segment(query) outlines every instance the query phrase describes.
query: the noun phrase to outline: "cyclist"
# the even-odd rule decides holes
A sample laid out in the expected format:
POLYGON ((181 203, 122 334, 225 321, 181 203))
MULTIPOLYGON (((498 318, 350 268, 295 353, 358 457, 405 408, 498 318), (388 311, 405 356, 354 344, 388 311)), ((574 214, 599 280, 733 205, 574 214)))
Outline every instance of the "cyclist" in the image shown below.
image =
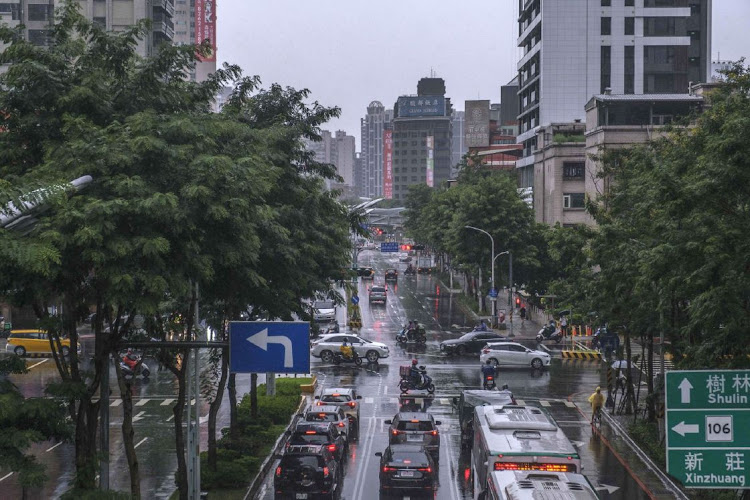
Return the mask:
POLYGON ((598 414, 601 410, 604 404, 605 400, 604 396, 601 392, 601 388, 597 387, 594 393, 592 393, 588 399, 592 407, 592 418, 591 420, 593 424, 594 419, 598 414))
POLYGON ((353 356, 352 348, 350 344, 348 342, 348 337, 344 337, 342 344, 340 347, 340 351, 343 357, 347 359, 351 359, 353 356))

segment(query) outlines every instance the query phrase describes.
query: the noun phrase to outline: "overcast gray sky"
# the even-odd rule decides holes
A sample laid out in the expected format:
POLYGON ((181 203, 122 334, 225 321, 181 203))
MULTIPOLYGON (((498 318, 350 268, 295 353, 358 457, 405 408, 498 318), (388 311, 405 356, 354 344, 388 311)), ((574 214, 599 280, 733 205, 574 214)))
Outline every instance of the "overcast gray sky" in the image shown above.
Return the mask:
MULTIPOLYGON (((324 127, 331 130, 342 129, 356 138, 356 148, 360 148, 359 121, 371 101, 378 100, 390 109, 399 95, 415 94, 417 81, 432 72, 446 80, 447 95, 457 109, 463 109, 464 100, 479 98, 499 102, 499 87, 515 77, 516 58, 515 35, 518 0, 463 0, 459 1, 401 0, 218 0, 217 43, 219 61, 239 64, 247 75, 259 75, 265 87, 273 83, 311 90, 313 99, 327 106, 340 106, 342 115, 324 127)), ((712 57, 732 61, 750 55, 750 0, 713 0, 712 57)))

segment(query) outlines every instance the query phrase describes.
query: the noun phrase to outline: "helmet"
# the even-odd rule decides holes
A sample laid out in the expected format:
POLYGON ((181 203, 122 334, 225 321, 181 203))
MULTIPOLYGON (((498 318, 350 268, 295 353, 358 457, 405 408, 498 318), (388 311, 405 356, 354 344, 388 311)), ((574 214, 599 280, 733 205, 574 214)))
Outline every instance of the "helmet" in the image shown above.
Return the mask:
POLYGON ((344 337, 343 340, 343 342, 347 342, 349 341, 348 337, 344 337))
POLYGON ((414 367, 415 366, 418 364, 418 360, 415 358, 414 360, 413 358, 411 363, 414 367))
POLYGON ((602 389, 598 386, 596 389, 596 391, 598 394, 601 390, 602 389))

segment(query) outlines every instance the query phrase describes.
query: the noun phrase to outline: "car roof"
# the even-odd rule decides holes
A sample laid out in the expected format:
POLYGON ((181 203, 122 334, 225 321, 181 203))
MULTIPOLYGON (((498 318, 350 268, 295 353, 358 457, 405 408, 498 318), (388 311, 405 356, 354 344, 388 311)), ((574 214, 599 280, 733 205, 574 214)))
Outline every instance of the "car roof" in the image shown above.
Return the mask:
POLYGON ((432 421, 434 418, 432 414, 425 412, 399 412, 396 417, 400 420, 413 420, 428 421, 432 421))
POLYGON ((339 406, 331 405, 323 405, 319 406, 314 406, 307 409, 306 413, 338 413, 342 410, 339 406))
POLYGON ((397 269, 393 268, 388 268, 390 269, 386 269, 386 272, 394 271, 397 272, 397 269))
POLYGON ((490 346, 510 345, 519 346, 526 348, 527 347, 517 342, 505 341, 500 341, 498 342, 488 342, 487 345, 490 346))
POLYGON ((328 431, 330 427, 334 425, 333 422, 317 422, 299 421, 295 427, 295 431, 320 431, 324 432, 328 431))
POLYGON ((350 388, 325 388, 321 390, 321 395, 331 395, 336 393, 340 394, 344 394, 351 395, 354 393, 354 389, 350 388))

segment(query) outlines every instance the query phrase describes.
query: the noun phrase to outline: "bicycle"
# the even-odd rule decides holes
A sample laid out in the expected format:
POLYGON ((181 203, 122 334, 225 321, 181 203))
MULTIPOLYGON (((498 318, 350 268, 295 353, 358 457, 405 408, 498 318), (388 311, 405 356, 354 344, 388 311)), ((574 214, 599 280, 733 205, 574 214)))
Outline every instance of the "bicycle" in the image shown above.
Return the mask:
POLYGON ((602 410, 599 406, 594 412, 591 421, 592 430, 599 432, 601 431, 602 415, 602 410))

